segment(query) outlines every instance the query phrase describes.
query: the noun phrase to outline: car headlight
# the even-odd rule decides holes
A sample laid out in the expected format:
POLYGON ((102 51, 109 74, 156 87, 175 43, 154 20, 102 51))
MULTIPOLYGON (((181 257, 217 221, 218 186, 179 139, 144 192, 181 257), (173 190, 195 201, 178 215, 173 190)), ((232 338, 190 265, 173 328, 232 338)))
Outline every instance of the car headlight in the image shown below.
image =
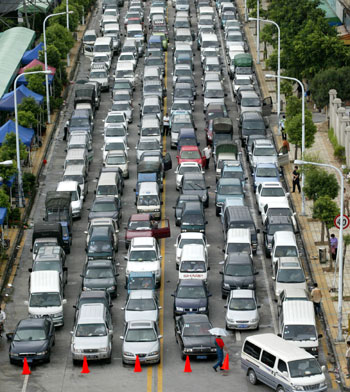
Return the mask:
POLYGON ((224 203, 222 202, 218 202, 215 204, 219 207, 222 207, 224 203))
POLYGON ((210 351, 212 352, 216 352, 218 350, 215 348, 211 348, 210 351))
POLYGON ((312 346, 311 351, 316 352, 318 351, 318 348, 317 347, 313 347, 312 346))
POLYGON ((159 353, 159 351, 154 351, 148 354, 150 356, 158 355, 159 353))
POLYGON ((88 260, 93 260, 95 258, 91 256, 90 257, 89 255, 88 260))
POLYGON ((253 289, 254 288, 254 284, 252 283, 248 285, 249 290, 250 289, 253 289))
POLYGON ((134 357, 134 354, 130 352, 124 352, 124 356, 134 357))
POLYGON ((105 348, 101 348, 97 351, 102 352, 103 352, 103 353, 108 351, 108 349, 106 346, 105 348))
POLYGON ((10 351, 10 356, 14 357, 18 357, 20 355, 17 353, 11 353, 10 351))
POLYGON ((319 387, 322 388, 326 386, 327 385, 326 382, 323 382, 319 384, 319 387))
POLYGON ((184 308, 183 307, 176 307, 176 311, 182 311, 180 312, 184 311, 184 308))
POLYGON ((37 355, 40 356, 45 355, 49 352, 47 351, 41 351, 43 352, 38 352, 37 355))
POLYGON ((199 311, 206 311, 206 307, 201 307, 200 306, 199 311))
POLYGON ((230 289, 230 285, 227 283, 225 283, 223 284, 224 288, 230 289))
POLYGON ((293 389, 297 391, 304 391, 304 387, 299 385, 295 385, 291 387, 293 388, 293 389))
POLYGON ((193 352, 193 349, 191 348, 184 348, 184 352, 193 352))
POLYGON ((59 317, 63 317, 63 312, 60 312, 55 314, 52 316, 56 318, 59 317))
POLYGON ((254 323, 258 322, 258 320, 256 317, 255 319, 253 319, 249 322, 254 323))
POLYGON ((83 290, 84 291, 91 291, 91 288, 85 287, 84 285, 83 290))
POLYGON ((73 345, 73 349, 75 353, 83 353, 83 350, 81 349, 76 349, 73 345))
POLYGON ((111 256, 107 257, 108 260, 112 260, 113 258, 114 257, 111 256))

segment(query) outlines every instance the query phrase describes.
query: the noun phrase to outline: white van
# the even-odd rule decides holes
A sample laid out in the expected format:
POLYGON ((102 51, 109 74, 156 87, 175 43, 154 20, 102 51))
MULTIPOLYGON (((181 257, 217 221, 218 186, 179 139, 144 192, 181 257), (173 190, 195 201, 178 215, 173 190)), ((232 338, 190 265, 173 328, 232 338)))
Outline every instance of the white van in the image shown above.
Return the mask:
POLYGON ((272 267, 275 271, 275 265, 280 257, 298 257, 299 255, 296 240, 295 234, 293 232, 281 231, 277 231, 274 235, 272 241, 272 246, 271 255, 272 267))
POLYGON ((133 87, 135 83, 135 80, 134 65, 130 62, 131 63, 121 62, 117 62, 115 73, 115 78, 124 78, 130 81, 133 87))
POLYGON ((86 149, 76 148, 78 149, 69 149, 67 152, 66 157, 63 168, 66 169, 68 165, 84 165, 86 169, 86 171, 88 171, 89 165, 89 163, 86 149))
POLYGON ((317 332, 315 315, 314 306, 312 301, 285 301, 282 306, 282 311, 280 312, 278 321, 279 327, 279 336, 286 340, 293 342, 297 346, 304 349, 311 354, 317 357, 318 355, 318 348, 319 344, 318 339, 322 337, 322 334, 318 335, 317 332))
POLYGON ((95 30, 86 30, 83 37, 83 52, 85 56, 92 57, 93 55, 93 49, 95 42, 97 38, 97 35, 95 30))
POLYGON ((204 280, 207 284, 208 276, 208 271, 210 268, 208 265, 208 260, 206 250, 204 245, 198 244, 187 244, 183 246, 180 260, 179 273, 179 280, 186 279, 197 279, 204 280))
POLYGON ((232 228, 227 231, 225 250, 223 250, 225 254, 225 259, 227 256, 227 254, 232 252, 239 253, 248 253, 252 258, 253 256, 251 241, 251 236, 250 229, 242 229, 232 228))
POLYGON ((115 172, 104 172, 102 173, 101 173, 99 178, 98 183, 96 190, 96 197, 103 197, 112 196, 116 198, 120 197, 119 196, 116 174, 115 172))
POLYGON ((37 316, 41 317, 48 315, 52 317, 55 326, 64 326, 63 306, 67 301, 63 297, 63 286, 61 282, 60 276, 58 271, 37 271, 31 273, 30 277, 29 300, 24 303, 28 305, 28 313, 33 316, 37 316))
POLYGON ((247 337, 243 345, 241 355, 241 366, 248 378, 251 384, 256 385, 259 381, 269 386, 274 390, 279 392, 286 391, 312 391, 319 392, 328 390, 324 371, 326 370, 325 366, 320 367, 319 363, 312 355, 290 343, 271 333, 267 334, 260 334, 247 337))
POLYGON ((153 215, 157 219, 161 219, 161 204, 159 188, 157 182, 142 182, 140 184, 138 196, 136 205, 137 207, 137 213, 149 213, 153 215))
POLYGON ((297 257, 280 257, 275 264, 275 269, 274 269, 272 278, 274 281, 274 291, 277 300, 281 293, 286 289, 290 287, 298 289, 307 290, 307 286, 306 279, 303 269, 299 260, 297 257))
POLYGON ((108 55, 112 60, 113 56, 113 45, 112 38, 110 37, 98 37, 95 42, 93 50, 93 55, 108 55))
POLYGON ((282 310, 282 306, 284 302, 293 301, 310 301, 310 294, 308 290, 306 290, 298 288, 290 287, 286 287, 280 294, 277 300, 277 304, 278 314, 279 315, 282 310))
POLYGON ((63 176, 63 181, 76 181, 78 182, 80 187, 81 193, 84 197, 85 198, 88 193, 88 189, 87 176, 86 169, 84 165, 68 165, 65 170, 63 176))
POLYGON ((71 194, 71 199, 72 217, 75 218, 80 218, 83 205, 84 196, 83 195, 81 191, 81 189, 78 182, 76 181, 60 181, 57 186, 56 191, 61 192, 70 192, 71 194))

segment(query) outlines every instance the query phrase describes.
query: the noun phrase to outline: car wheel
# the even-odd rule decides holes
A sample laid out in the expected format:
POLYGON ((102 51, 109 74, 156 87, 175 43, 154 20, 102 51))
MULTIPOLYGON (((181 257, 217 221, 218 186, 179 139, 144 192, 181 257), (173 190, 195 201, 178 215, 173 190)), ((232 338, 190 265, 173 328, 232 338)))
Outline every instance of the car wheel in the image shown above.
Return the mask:
POLYGON ((220 211, 221 209, 220 208, 216 208, 216 215, 217 217, 220 216, 220 211))
POLYGON ((107 363, 105 364, 111 364, 112 360, 112 354, 107 358, 106 358, 105 362, 107 363))
POLYGON ((80 362, 79 360, 73 359, 73 366, 78 366, 80 362))
POLYGON ((230 329, 227 323, 226 322, 225 328, 226 330, 230 330, 230 329))
POLYGON ((222 299, 227 299, 227 295, 226 294, 222 294, 222 299))
POLYGON ((283 387, 282 386, 278 386, 276 389, 276 392, 284 392, 285 391, 283 387))
POLYGON ((252 385, 256 385, 258 382, 255 372, 253 369, 249 369, 248 372, 247 376, 248 376, 249 381, 252 385))
POLYGON ((50 359, 51 353, 49 350, 48 355, 48 357, 46 361, 46 363, 50 363, 50 359))

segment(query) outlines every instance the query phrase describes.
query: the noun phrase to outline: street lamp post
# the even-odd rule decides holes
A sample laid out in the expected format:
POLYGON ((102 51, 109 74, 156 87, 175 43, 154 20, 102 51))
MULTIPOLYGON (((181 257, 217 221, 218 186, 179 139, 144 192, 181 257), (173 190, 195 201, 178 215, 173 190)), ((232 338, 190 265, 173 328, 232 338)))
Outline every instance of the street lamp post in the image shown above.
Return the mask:
MULTIPOLYGON (((66 0, 66 24, 68 32, 69 32, 69 0, 66 0)), ((67 54, 67 66, 70 66, 70 60, 69 51, 67 54)))
POLYGON ((338 326, 337 341, 339 342, 343 341, 342 328, 342 316, 343 294, 343 226, 344 204, 344 180, 342 171, 338 167, 328 164, 321 163, 311 162, 300 160, 295 160, 294 163, 301 165, 311 165, 323 167, 330 168, 334 170, 339 174, 341 183, 340 185, 341 189, 340 198, 340 228, 339 235, 338 252, 337 252, 339 263, 338 300, 338 326))
POLYGON ((257 16, 256 20, 257 36, 257 43, 256 41, 257 49, 257 64, 260 64, 260 2, 261 1, 257 0, 257 16))
MULTIPOLYGON (((16 155, 17 159, 18 181, 18 188, 19 206, 20 208, 24 207, 23 186, 22 181, 22 177, 20 159, 20 149, 19 140, 18 119, 17 96, 17 82, 19 78, 23 75, 23 73, 18 75, 15 79, 14 84, 14 100, 15 118, 15 122, 16 144, 16 155)), ((25 75, 38 74, 44 74, 47 76, 52 73, 49 69, 49 71, 45 70, 46 71, 39 71, 25 72, 25 75)))
MULTIPOLYGON (((47 65, 47 55, 46 34, 46 21, 50 18, 52 17, 66 14, 66 12, 61 12, 59 13, 51 14, 47 16, 44 20, 43 24, 43 28, 44 48, 44 53, 45 71, 47 71, 48 70, 47 65)), ((50 109, 49 92, 48 73, 45 76, 46 85, 46 89, 47 109, 47 114, 48 118, 47 123, 51 123, 50 109)), ((68 14, 72 14, 74 12, 69 10, 68 14)))
POLYGON ((245 0, 245 22, 249 21, 248 20, 248 13, 247 4, 247 0, 245 0))
MULTIPOLYGON (((282 79, 291 80, 298 83, 300 85, 302 92, 302 141, 301 152, 302 158, 303 158, 305 150, 305 92, 303 83, 299 80, 295 78, 284 76, 270 74, 266 74, 265 77, 268 78, 275 78, 282 79)), ((304 176, 302 176, 302 208, 301 215, 304 216, 306 215, 305 210, 305 204, 304 183, 304 176)))
MULTIPOLYGON (((277 58, 277 107, 278 127, 278 135, 280 135, 280 114, 281 110, 280 87, 280 29, 279 25, 275 22, 271 20, 265 19, 259 19, 263 22, 269 23, 274 25, 277 29, 278 35, 277 58)), ((258 18, 250 18, 248 19, 253 21, 257 19, 258 18)))

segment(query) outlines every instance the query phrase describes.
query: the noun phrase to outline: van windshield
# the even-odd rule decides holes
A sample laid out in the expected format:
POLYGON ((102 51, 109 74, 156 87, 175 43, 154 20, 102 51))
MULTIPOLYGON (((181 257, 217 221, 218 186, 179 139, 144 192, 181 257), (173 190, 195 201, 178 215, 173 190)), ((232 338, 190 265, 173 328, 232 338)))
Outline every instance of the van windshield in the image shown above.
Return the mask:
POLYGON ((183 261, 181 264, 180 268, 180 272, 206 272, 206 266, 204 262, 202 261, 183 261))
POLYGON ((32 307, 44 307, 57 306, 61 306, 61 301, 60 294, 58 293, 50 293, 44 292, 46 293, 32 293, 30 297, 29 306, 32 307))
POLYGON ((116 195, 118 194, 117 187, 114 185, 101 185, 99 186, 98 186, 96 194, 101 196, 102 195, 116 195))
POLYGON ((40 248, 47 246, 51 246, 59 244, 58 243, 56 239, 51 241, 45 242, 35 242, 33 248, 33 253, 36 254, 38 253, 40 248))
POLYGON ((145 196, 139 196, 138 201, 138 205, 143 206, 156 206, 160 205, 159 197, 156 195, 147 195, 145 196))
POLYGON ((312 340, 316 341, 317 339, 316 329, 314 325, 302 325, 298 324, 300 325, 285 325, 283 333, 283 339, 288 340, 299 341, 308 340, 312 340))
POLYGON ((155 261, 157 260, 157 256, 155 251, 153 250, 142 250, 138 251, 132 251, 130 252, 129 261, 136 261, 140 262, 147 261, 155 261))
POLYGON ((252 298, 232 298, 230 302, 229 307, 230 310, 239 311, 251 311, 256 309, 256 304, 254 299, 252 298))
POLYGON ((247 264, 228 264, 226 267, 225 271, 225 275, 230 276, 252 276, 253 274, 252 268, 251 265, 247 264))
POLYGON ((129 311, 147 311, 156 310, 156 305, 154 299, 150 298, 146 298, 142 299, 130 299, 127 305, 126 309, 129 311))
POLYGON ((274 257, 298 257, 298 252, 296 246, 292 245, 294 246, 277 246, 274 255, 274 257))
POLYGON ((318 375, 322 374, 322 371, 320 366, 317 360, 313 358, 309 359, 307 359, 292 361, 288 362, 289 370, 291 378, 305 377, 309 377, 314 375, 318 375))
POLYGON ((104 324, 78 324, 78 326, 76 332, 76 336, 79 337, 85 337, 102 336, 106 336, 107 332, 106 328, 104 324))
POLYGON ((285 196, 284 190, 280 187, 265 187, 261 192, 261 196, 264 197, 281 197, 285 196))
POLYGON ((105 52, 110 52, 111 50, 109 45, 95 45, 94 48, 94 52, 98 53, 105 52))
POLYGON ((112 165, 124 164, 126 163, 126 159, 125 156, 119 155, 110 156, 107 156, 106 162, 107 164, 112 165))
POLYGON ((62 268, 62 264, 61 261, 51 260, 47 261, 39 261, 34 263, 33 266, 33 271, 56 271, 61 272, 62 268))
POLYGON ((304 283, 305 281, 305 277, 303 271, 300 269, 280 269, 277 275, 277 282, 282 283, 304 283))
POLYGON ((229 243, 227 247, 226 253, 251 253, 251 248, 250 244, 246 243, 229 243))

